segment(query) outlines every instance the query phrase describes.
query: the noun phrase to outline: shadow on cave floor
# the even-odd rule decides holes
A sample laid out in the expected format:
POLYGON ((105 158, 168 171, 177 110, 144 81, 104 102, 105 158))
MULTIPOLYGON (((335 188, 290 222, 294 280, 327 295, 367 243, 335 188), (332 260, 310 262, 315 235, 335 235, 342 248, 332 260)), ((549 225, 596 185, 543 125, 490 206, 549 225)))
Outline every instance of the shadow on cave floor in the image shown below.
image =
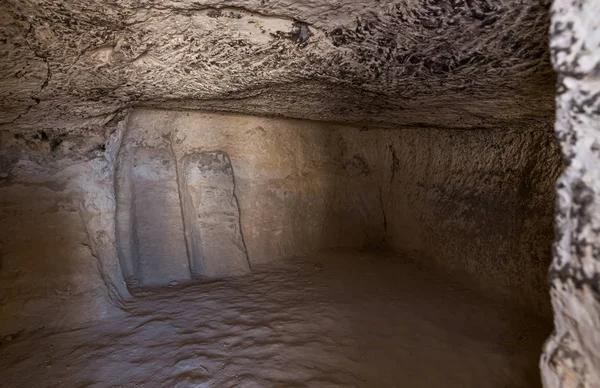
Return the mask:
POLYGON ((123 387, 127 386, 166 387, 530 387, 540 385, 537 364, 542 342, 548 333, 549 327, 519 311, 489 300, 439 275, 425 271, 406 261, 380 253, 331 251, 257 268, 253 274, 238 278, 180 287, 141 292, 127 304, 127 316, 99 322, 86 328, 55 334, 39 332, 11 341, 0 348, 0 378, 3 387, 123 387))

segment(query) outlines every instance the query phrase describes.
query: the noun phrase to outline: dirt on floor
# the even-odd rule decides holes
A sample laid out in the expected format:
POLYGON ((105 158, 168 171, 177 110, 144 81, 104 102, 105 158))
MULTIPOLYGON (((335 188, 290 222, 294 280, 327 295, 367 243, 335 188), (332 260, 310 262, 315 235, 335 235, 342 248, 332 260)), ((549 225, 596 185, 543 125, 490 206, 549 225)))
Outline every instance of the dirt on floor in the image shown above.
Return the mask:
POLYGON ((250 276, 139 292, 127 303, 125 316, 62 332, 36 331, 3 338, 0 344, 0 386, 5 387, 347 387, 540 387, 538 363, 542 343, 550 331, 549 322, 484 297, 442 275, 421 269, 408 260, 389 254, 335 251, 256 268, 250 276))

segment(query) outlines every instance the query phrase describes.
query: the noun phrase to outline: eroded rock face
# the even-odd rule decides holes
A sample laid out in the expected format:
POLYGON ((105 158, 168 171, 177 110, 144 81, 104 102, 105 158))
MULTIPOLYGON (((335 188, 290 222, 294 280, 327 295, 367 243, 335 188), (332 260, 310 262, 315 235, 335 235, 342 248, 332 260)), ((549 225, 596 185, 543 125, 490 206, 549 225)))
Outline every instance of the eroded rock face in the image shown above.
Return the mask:
POLYGON ((182 172, 183 177, 182 194, 182 206, 184 210, 186 226, 186 233, 192 271, 196 276, 219 277, 240 275, 250 272, 245 244, 241 233, 239 208, 234 192, 234 174, 230 159, 227 154, 221 151, 207 151, 189 155, 184 158, 182 172))
MULTIPOLYGON (((549 263, 552 232, 553 183, 560 170, 560 158, 547 130, 513 130, 387 129, 305 121, 193 112, 138 109, 117 126, 105 151, 91 158, 52 160, 52 151, 21 152, 20 161, 7 165, 7 189, 37 180, 52 182, 55 178, 49 171, 71 170, 78 185, 71 194, 85 223, 88 243, 96 256, 75 266, 55 267, 58 273, 72 270, 83 274, 85 268, 107 284, 100 289, 107 312, 127 294, 123 279, 140 279, 137 256, 140 239, 166 247, 183 265, 187 242, 189 273, 219 276, 224 268, 232 274, 248 271, 239 241, 242 236, 249 265, 262 264, 333 247, 364 248, 388 246, 403 256, 399 260, 411 259, 431 268, 441 268, 470 279, 482 292, 548 315, 544 273, 549 263), (205 247, 235 252, 233 266, 197 266, 218 255, 206 254, 205 247), (215 235, 201 217, 208 213, 227 221, 217 226, 229 226, 215 235), (228 155, 232 170, 224 157, 210 170, 201 155, 228 155), (234 197, 238 203, 240 231, 236 230, 234 197), (156 164, 147 157, 134 159, 138 153, 158 156, 156 164), (219 201, 197 201, 208 192, 219 201), (146 202, 136 204, 135 199, 146 196, 146 202), (136 212, 148 217, 136 220, 136 212), (153 227, 145 231, 140 222, 153 227), (189 236, 199 236, 197 245, 189 236), (227 235, 226 244, 217 238, 227 235), (182 218, 186 237, 181 232, 182 218), (159 231, 167 224, 170 230, 159 231)), ((2 234, 4 260, 1 275, 6 279, 19 271, 28 275, 20 282, 6 282, 12 291, 46 306, 44 283, 30 283, 31 276, 46 276, 35 260, 22 261, 20 248, 4 242, 11 239, 10 228, 2 234)), ((84 310, 89 308, 71 295, 55 301, 84 310)), ((94 283, 83 276, 80 294, 88 295, 94 283)), ((43 231, 38 227, 19 230, 32 238, 43 231)), ((150 247, 143 255, 166 261, 150 247)), ((47 249, 39 260, 59 260, 47 249)), ((157 281, 164 286, 176 278, 166 276, 157 281)), ((24 321, 6 320, 14 330, 24 321)), ((26 207, 25 202, 15 200, 13 208, 26 207)), ((67 325, 48 318, 46 325, 67 325)), ((35 316, 31 309, 22 309, 21 314, 35 316)), ((37 327, 34 318, 25 327, 37 327)), ((94 311, 86 319, 101 317, 94 311)), ((226 263, 221 256, 214 263, 226 263)))
POLYGON ((12 0, 1 3, 0 84, 2 99, 0 118, 6 130, 48 128, 51 138, 74 135, 75 128, 87 127, 88 131, 101 132, 96 126, 111 119, 115 112, 128 106, 150 105, 165 108, 194 108, 326 120, 383 124, 452 127, 490 127, 511 122, 530 123, 536 120, 551 120, 554 78, 548 60, 546 35, 549 1, 539 0, 490 2, 482 0, 441 3, 427 0, 373 1, 325 1, 113 0, 94 2, 31 0, 12 0))
MULTIPOLYGON (((505 299, 546 316, 550 315, 545 274, 551 259, 554 183, 561 170, 560 154, 552 135, 546 131, 498 130, 465 131, 445 129, 387 129, 339 125, 307 121, 272 119, 230 115, 139 109, 130 116, 120 153, 124 156, 141 146, 153 149, 171 150, 178 161, 189 251, 201 268, 204 259, 239 256, 242 245, 235 229, 237 212, 232 193, 235 177, 235 197, 239 203, 241 229, 250 264, 260 264, 333 247, 366 248, 386 245, 403 256, 431 268, 441 268, 468 279, 486 294, 505 299), (227 162, 223 160, 223 174, 206 168, 221 151, 231 159, 233 177, 228 176, 227 162), (202 253, 208 244, 231 251, 227 255, 202 253), (223 221, 215 225, 208 221, 213 215, 223 221), (205 233, 215 226, 221 229, 216 233, 205 233), (197 176, 190 180, 191 171, 197 176)), ((244 266, 227 266, 227 273, 244 266)))
MULTIPOLYGON (((180 190, 189 253, 194 273, 201 276, 223 275, 248 272, 248 264, 259 264, 333 247, 348 247, 363 248, 382 243, 384 226, 379 190, 377 161, 368 162, 366 158, 375 158, 375 136, 368 136, 354 127, 331 124, 192 112, 138 109, 131 114, 123 137, 117 170, 117 219, 122 218, 121 209, 130 215, 130 195, 127 190, 130 160, 136 149, 169 150, 178 164, 180 190)), ((126 232, 122 239, 127 245, 131 240, 126 232)), ((122 223, 128 228, 129 221, 122 223)))
POLYGON ((234 181, 231 163, 227 155, 220 151, 209 151, 186 154, 182 157, 176 157, 173 144, 168 140, 174 135, 176 131, 159 134, 167 141, 153 146, 133 141, 131 134, 127 132, 127 141, 135 144, 122 147, 117 163, 116 199, 117 243, 124 276, 130 286, 141 287, 164 286, 188 281, 193 278, 206 277, 214 278, 241 275, 250 271, 246 250, 240 229, 240 219, 237 201, 234 195, 234 181))
MULTIPOLYGON (((190 155, 220 151, 229 155, 233 173, 215 177, 225 188, 219 197, 228 209, 210 210, 227 221, 239 201, 239 232, 233 219, 226 233, 237 248, 235 268, 246 271, 249 263, 261 263, 333 246, 364 247, 385 244, 402 253, 449 270, 469 274, 482 289, 545 313, 546 287, 542 274, 549 261, 551 185, 561 168, 547 130, 554 114, 554 79, 546 47, 549 0, 456 1, 441 4, 430 0, 374 1, 108 0, 101 2, 11 0, 0 3, 0 186, 3 211, 0 215, 0 265, 2 305, 1 334, 47 325, 66 326, 118 313, 115 307, 128 293, 123 278, 145 278, 133 259, 118 260, 119 255, 132 258, 139 254, 135 239, 148 241, 166 236, 135 224, 155 225, 154 202, 135 204, 134 198, 155 190, 170 201, 166 226, 177 233, 174 260, 159 281, 195 275, 194 257, 205 257, 188 235, 191 229, 203 230, 207 225, 185 222, 184 214, 204 213, 196 192, 181 190, 183 180, 198 181, 198 187, 214 187, 188 169, 190 155), (134 159, 115 173, 118 152, 135 148, 164 152, 172 168, 161 174, 160 188, 145 183, 124 191, 118 171, 135 172, 134 159), (363 127, 254 118, 140 110, 124 121, 134 107, 196 109, 358 123, 363 127), (119 205, 150 218, 120 216, 119 205), (36 322, 40 311, 51 311, 58 317, 36 322), (371 123, 397 129, 373 130, 371 123)), ((600 67, 597 2, 555 0, 551 34, 554 66, 559 73, 556 129, 569 167, 560 180, 554 261, 550 272, 556 331, 546 345, 541 363, 546 386, 600 386, 598 250, 598 170, 600 67)), ((150 245, 143 256, 157 251, 150 245)))
POLYGON ((568 166, 558 183, 555 254, 550 271, 551 294, 554 311, 555 332, 546 343, 541 361, 544 384, 548 387, 600 387, 600 206, 600 61, 600 3, 594 2, 556 0, 554 6, 551 32, 551 43, 554 67, 559 73, 556 131, 562 147, 564 158, 568 166))
POLYGON ((141 148, 135 148, 133 158, 133 167, 131 172, 132 202, 128 209, 133 220, 133 229, 126 237, 132 236, 134 255, 132 266, 135 270, 132 281, 141 285, 166 285, 173 281, 189 280, 191 276, 185 244, 183 220, 177 176, 176 160, 168 150, 152 150, 141 148))
POLYGON ((12 180, 0 184, 0 337, 39 328, 71 327, 123 313, 118 307, 122 299, 128 296, 115 248, 114 219, 114 200, 111 171, 104 158, 83 161, 39 162, 31 155, 24 155, 22 160, 7 169, 12 180))
POLYGON ((456 277, 468 277, 482 292, 508 300, 547 317, 551 316, 546 275, 551 259, 551 244, 553 240, 554 186, 562 167, 558 147, 552 135, 543 131, 502 130, 468 131, 442 129, 408 130, 373 131, 377 142, 369 153, 374 153, 382 159, 380 166, 382 198, 386 221, 386 244, 409 258, 413 258, 429 268, 443 269, 456 277))

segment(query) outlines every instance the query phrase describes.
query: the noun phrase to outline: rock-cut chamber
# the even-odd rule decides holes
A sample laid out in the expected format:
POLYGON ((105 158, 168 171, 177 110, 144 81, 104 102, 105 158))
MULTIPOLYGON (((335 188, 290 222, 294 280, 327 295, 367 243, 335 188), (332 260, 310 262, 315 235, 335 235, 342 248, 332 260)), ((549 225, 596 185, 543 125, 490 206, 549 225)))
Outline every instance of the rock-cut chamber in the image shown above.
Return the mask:
POLYGON ((562 167, 557 147, 550 132, 503 129, 495 130, 379 129, 294 120, 141 109, 131 114, 118 154, 115 190, 117 199, 116 224, 120 263, 129 285, 159 286, 205 278, 221 278, 248 273, 253 266, 331 248, 385 249, 471 283, 488 295, 506 300, 545 315, 550 315, 545 276, 551 257, 554 182, 562 167))

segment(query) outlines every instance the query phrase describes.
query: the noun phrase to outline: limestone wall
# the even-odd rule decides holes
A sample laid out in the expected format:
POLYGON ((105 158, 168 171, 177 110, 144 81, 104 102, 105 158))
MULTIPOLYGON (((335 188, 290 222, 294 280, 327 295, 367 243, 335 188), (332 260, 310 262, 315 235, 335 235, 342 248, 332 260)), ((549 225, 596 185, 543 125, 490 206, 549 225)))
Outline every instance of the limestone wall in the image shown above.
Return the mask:
MULTIPOLYGON (((376 137, 370 136, 357 136, 360 132, 358 128, 307 121, 268 119, 248 116, 209 114, 176 111, 138 110, 131 115, 120 153, 120 164, 126 164, 130 153, 141 148, 166 150, 177 160, 183 175, 187 175, 187 167, 190 156, 202 152, 222 151, 230 157, 235 181, 235 196, 238 204, 241 229, 250 264, 258 264, 332 247, 366 247, 379 245, 383 239, 383 214, 381 210, 377 161, 368 164, 362 151, 370 147, 361 140, 367 140, 375 148, 376 137)), ((124 213, 130 213, 130 199, 124 188, 129 184, 129 173, 126 167, 118 165, 117 193, 118 198, 117 207, 121 205, 124 213)), ((184 195, 189 197, 189 183, 179 186, 184 195)), ((131 241, 128 231, 124 237, 126 245, 131 241)), ((189 225, 188 238, 193 227, 189 225)), ((212 242, 204 240, 203 246, 212 242)))
POLYGON ((253 266, 333 247, 362 249, 389 248, 399 253, 399 260, 414 260, 427 267, 466 280, 486 294, 543 314, 549 314, 545 277, 552 237, 553 183, 562 166, 558 151, 547 128, 508 128, 500 130, 379 129, 318 122, 196 112, 138 109, 119 124, 103 148, 69 159, 63 149, 35 148, 15 154, 4 165, 2 229, 2 256, 1 275, 3 331, 8 333, 25 328, 76 324, 119 312, 116 307, 127 294, 125 278, 133 285, 162 285, 204 276, 219 277, 245 273, 253 266), (49 309, 62 312, 56 316, 45 313, 49 309))
POLYGON ((554 246, 554 257, 550 271, 550 279, 555 331, 546 343, 540 363, 545 387, 596 387, 600 385, 600 156, 600 3, 593 1, 573 1, 555 0, 553 7, 552 26, 550 30, 553 64, 559 75, 557 94, 556 134, 559 139, 567 168, 557 184, 556 240, 554 246))
POLYGON ((104 157, 90 160, 52 162, 38 152, 28 155, 23 151, 23 159, 14 164, 1 166, 10 173, 10 181, 0 182, 0 337, 38 328, 73 327, 97 319, 119 314, 118 304, 127 294, 114 244, 114 200, 112 192, 112 175, 104 157))
POLYGON ((241 225, 250 262, 256 264, 331 247, 345 246, 357 248, 387 246, 407 258, 466 279, 492 296, 504 298, 544 315, 550 315, 545 273, 550 263, 553 229, 554 183, 562 167, 559 151, 549 128, 491 130, 381 129, 301 121, 173 111, 137 110, 130 119, 124 148, 144 146, 171 149, 180 162, 188 154, 199 151, 223 150, 231 157, 241 217, 241 225))
POLYGON ((551 258, 551 244, 553 236, 554 183, 562 167, 558 147, 551 133, 531 130, 461 131, 428 129, 416 130, 382 131, 378 136, 382 162, 381 180, 382 200, 387 221, 386 242, 390 247, 430 267, 441 269, 475 284, 484 293, 509 300, 543 315, 550 316, 546 274, 551 258))

